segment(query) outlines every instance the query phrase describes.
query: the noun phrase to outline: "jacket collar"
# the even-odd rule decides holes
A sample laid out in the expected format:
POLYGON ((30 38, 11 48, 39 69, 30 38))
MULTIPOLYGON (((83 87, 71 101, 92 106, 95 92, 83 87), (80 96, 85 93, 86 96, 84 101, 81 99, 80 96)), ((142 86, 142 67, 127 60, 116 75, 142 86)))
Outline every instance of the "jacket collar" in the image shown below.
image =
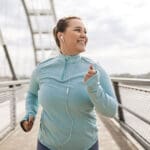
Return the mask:
POLYGON ((59 59, 60 57, 61 59, 66 61, 67 62, 73 63, 78 62, 81 58, 81 56, 79 55, 64 55, 60 53, 59 55, 59 59))

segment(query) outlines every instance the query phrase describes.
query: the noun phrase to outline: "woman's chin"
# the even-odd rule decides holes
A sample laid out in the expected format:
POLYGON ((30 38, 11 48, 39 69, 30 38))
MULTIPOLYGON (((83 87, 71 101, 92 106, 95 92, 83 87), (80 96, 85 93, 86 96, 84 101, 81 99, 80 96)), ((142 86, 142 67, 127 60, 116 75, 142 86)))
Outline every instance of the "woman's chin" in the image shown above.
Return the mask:
POLYGON ((84 52, 85 51, 85 47, 82 47, 77 50, 80 52, 84 52))

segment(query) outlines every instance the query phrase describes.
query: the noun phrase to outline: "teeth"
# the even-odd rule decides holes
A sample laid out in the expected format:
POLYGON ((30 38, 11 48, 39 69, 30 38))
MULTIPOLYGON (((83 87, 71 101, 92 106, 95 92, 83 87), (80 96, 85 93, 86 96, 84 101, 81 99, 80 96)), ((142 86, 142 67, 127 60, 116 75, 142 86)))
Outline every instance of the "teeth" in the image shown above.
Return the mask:
POLYGON ((78 42, 83 45, 86 43, 82 42, 78 42))
POLYGON ((84 44, 86 42, 83 41, 79 41, 79 42, 84 44))
POLYGON ((77 42, 83 45, 84 47, 85 45, 85 40, 77 40, 77 42))

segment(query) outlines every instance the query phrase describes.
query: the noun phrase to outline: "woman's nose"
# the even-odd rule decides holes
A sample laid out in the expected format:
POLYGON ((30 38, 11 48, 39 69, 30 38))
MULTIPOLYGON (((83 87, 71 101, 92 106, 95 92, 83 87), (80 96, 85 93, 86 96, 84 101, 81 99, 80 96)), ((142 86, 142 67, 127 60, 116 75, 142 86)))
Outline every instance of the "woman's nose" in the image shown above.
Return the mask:
POLYGON ((81 37, 87 37, 86 33, 85 32, 81 32, 81 37))

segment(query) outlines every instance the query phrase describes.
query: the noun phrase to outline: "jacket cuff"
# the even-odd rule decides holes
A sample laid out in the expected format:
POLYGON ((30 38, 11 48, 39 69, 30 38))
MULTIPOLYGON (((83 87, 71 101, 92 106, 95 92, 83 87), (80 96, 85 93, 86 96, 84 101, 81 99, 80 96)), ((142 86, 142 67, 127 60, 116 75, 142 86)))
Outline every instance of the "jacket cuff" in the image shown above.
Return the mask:
POLYGON ((85 84, 87 87, 88 91, 93 91, 97 90, 97 86, 100 84, 99 80, 99 75, 100 77, 99 71, 96 71, 96 74, 94 75, 85 82, 85 84))

